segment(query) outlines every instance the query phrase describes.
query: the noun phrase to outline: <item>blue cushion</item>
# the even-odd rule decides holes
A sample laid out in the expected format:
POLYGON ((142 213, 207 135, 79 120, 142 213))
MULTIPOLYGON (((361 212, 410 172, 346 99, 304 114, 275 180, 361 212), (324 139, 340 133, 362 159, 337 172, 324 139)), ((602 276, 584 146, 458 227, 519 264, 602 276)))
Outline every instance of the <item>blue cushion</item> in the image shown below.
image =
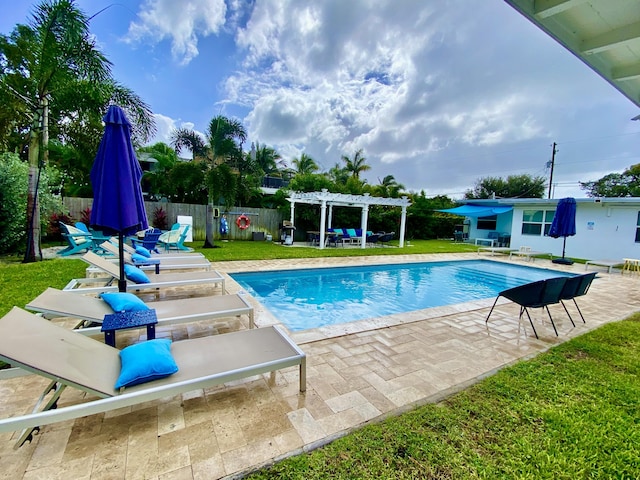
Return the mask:
POLYGON ((100 295, 103 300, 116 312, 127 312, 134 311, 147 310, 150 308, 139 298, 131 293, 121 292, 115 293, 105 292, 100 295))
POLYGON ((145 257, 149 258, 152 256, 151 255, 150 251, 146 248, 142 246, 138 246, 134 249, 136 253, 145 257))
POLYGON ((145 272, 134 266, 127 263, 124 267, 126 277, 132 281, 138 284, 145 283, 151 283, 145 272))
POLYGON ((115 385, 115 389, 132 386, 157 379, 166 377, 178 371, 178 367, 170 352, 171 339, 155 339, 129 346, 120 351, 121 367, 121 371, 118 379, 115 385))
POLYGON ((139 254, 135 253, 131 255, 131 257, 134 262, 141 263, 145 263, 149 261, 149 257, 139 254))

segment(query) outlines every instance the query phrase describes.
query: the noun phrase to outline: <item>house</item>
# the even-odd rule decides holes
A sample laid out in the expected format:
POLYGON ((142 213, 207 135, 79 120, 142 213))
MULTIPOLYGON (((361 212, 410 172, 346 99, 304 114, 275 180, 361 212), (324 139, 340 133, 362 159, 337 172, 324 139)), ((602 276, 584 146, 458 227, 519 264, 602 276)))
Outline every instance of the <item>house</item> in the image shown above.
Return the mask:
MULTIPOLYGON (((571 258, 590 259, 607 259, 640 258, 640 198, 576 198, 576 235, 566 239, 566 256, 571 258)), ((483 239, 496 238, 496 233, 510 235, 510 247, 530 246, 533 251, 549 252, 556 256, 562 256, 563 238, 551 238, 548 234, 559 199, 491 199, 487 200, 464 200, 465 216, 464 224, 469 241, 487 244, 483 239)))

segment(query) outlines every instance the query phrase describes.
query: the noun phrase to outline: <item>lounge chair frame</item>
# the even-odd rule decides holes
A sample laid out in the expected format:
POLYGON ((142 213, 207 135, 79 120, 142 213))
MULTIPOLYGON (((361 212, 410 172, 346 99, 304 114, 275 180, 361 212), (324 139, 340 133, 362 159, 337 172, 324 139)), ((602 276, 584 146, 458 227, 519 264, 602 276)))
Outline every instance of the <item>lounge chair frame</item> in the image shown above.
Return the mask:
MULTIPOLYGON (((146 273, 151 282, 139 284, 128 281, 126 285, 127 291, 136 290, 141 290, 208 284, 221 285, 222 293, 226 293, 225 284, 225 279, 219 272, 212 270, 211 271, 168 273, 155 274, 151 273, 146 273)), ((86 252, 81 258, 91 265, 103 271, 108 277, 73 279, 62 290, 80 293, 95 293, 111 291, 118 291, 117 282, 120 276, 118 265, 107 260, 92 252, 86 252)))
MULTIPOLYGON (((211 263, 206 258, 197 256, 193 257, 184 256, 177 258, 168 258, 154 257, 149 259, 159 263, 159 270, 175 270, 198 269, 211 270, 211 263)), ((132 258, 132 254, 127 250, 123 248, 124 259, 126 263, 129 263, 143 270, 155 270, 155 264, 139 264, 132 258)), ((119 254, 118 249, 118 245, 107 241, 100 245, 101 248, 117 257, 119 254)))
POLYGON ((28 371, 53 380, 31 413, 0 420, 0 433, 24 429, 16 448, 31 438, 32 432, 41 426, 104 412, 270 372, 273 378, 276 370, 299 365, 300 392, 306 391, 306 355, 279 327, 273 326, 172 342, 171 352, 179 368, 178 372, 168 377, 128 388, 121 393, 113 389, 120 370, 119 351, 100 342, 73 332, 14 306, 10 312, 0 319, 0 359, 25 372, 9 369, 0 378, 14 377, 28 371), (58 399, 67 385, 99 397, 80 404, 57 408, 58 399), (53 390, 53 398, 45 402, 45 396, 53 390), (69 357, 74 359, 73 365, 68 365, 69 357))
MULTIPOLYGON (((236 294, 221 295, 187 298, 149 302, 145 302, 148 307, 155 310, 159 326, 167 324, 184 323, 210 319, 247 315, 249 319, 249 328, 255 328, 254 309, 243 296, 236 294)), ((78 332, 87 335, 94 335, 102 333, 100 326, 87 326, 93 323, 102 324, 105 315, 115 313, 107 303, 98 298, 55 289, 50 287, 24 307, 28 310, 41 313, 47 318, 67 317, 76 318, 82 321, 76 326, 78 332)))

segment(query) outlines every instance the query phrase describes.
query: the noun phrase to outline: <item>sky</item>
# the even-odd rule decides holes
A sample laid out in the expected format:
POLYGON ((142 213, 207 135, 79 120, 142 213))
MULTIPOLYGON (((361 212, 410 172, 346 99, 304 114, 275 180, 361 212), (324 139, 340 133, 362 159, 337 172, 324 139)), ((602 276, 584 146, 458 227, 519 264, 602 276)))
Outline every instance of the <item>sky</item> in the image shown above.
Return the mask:
MULTIPOLYGON (((219 114, 240 120, 249 134, 245 150, 254 142, 275 148, 287 163, 306 152, 325 172, 361 148, 371 169, 360 176, 374 186, 389 174, 408 191, 460 198, 482 178, 526 174, 550 178, 550 163, 555 142, 552 198, 587 197, 578 182, 592 181, 640 162, 640 121, 630 121, 640 113, 633 103, 502 0, 327 0, 323 1, 291 0, 76 0, 76 4, 88 17, 99 48, 112 63, 113 78, 136 92, 154 111, 158 132, 150 142, 169 141, 171 130, 186 127, 205 133, 210 120, 219 114)), ((9 35, 17 23, 28 23, 35 2, 24 0, 0 1, 0 33, 9 35)))

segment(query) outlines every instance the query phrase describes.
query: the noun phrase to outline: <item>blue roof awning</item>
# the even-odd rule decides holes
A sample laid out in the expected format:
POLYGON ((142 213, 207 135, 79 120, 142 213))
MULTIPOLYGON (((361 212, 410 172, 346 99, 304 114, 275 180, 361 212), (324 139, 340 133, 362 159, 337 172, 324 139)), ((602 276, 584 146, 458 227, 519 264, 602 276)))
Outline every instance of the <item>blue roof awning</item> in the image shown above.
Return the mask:
POLYGON ((514 207, 510 206, 500 207, 494 206, 463 205, 455 208, 438 210, 436 211, 457 215, 471 217, 483 217, 501 214, 511 211, 514 207))

